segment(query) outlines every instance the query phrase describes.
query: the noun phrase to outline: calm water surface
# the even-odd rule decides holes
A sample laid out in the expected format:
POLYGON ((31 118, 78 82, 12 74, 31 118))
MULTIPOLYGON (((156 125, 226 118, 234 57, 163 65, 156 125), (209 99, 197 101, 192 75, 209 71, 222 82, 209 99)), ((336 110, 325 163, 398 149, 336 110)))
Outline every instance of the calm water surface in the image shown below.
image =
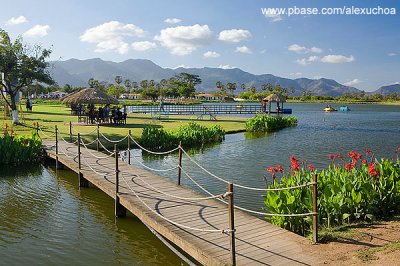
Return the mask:
MULTIPOLYGON (((131 216, 123 219, 114 220, 113 201, 105 194, 94 188, 79 190, 76 175, 68 171, 59 171, 55 173, 54 169, 40 166, 22 170, 2 168, 0 174, 0 248, 1 264, 10 265, 42 264, 91 265, 180 265, 181 261, 170 251, 135 218, 131 216)), ((293 155, 301 160, 306 161, 321 169, 330 163, 328 154, 345 154, 352 149, 364 153, 365 147, 373 150, 377 158, 394 156, 393 152, 400 144, 400 107, 379 105, 349 105, 351 112, 323 113, 323 104, 288 104, 284 107, 292 108, 299 122, 297 127, 285 129, 275 133, 258 136, 246 133, 227 135, 225 141, 218 145, 191 152, 193 159, 217 176, 240 184, 257 187, 265 187, 266 167, 281 164, 286 168, 290 165, 289 156, 293 155)), ((220 193, 226 190, 226 185, 204 172, 184 156, 183 163, 184 170, 197 180, 204 188, 213 193, 220 193)), ((177 153, 162 157, 142 155, 140 151, 132 150, 132 162, 138 166, 142 164, 157 169, 168 169, 177 164, 177 153)), ((237 188, 235 198, 238 205, 255 210, 261 210, 263 205, 262 193, 237 188)), ((176 171, 161 173, 166 177, 176 181, 176 171)), ((183 185, 201 190, 183 177, 183 185)), ((221 121, 224 116, 217 116, 221 121)))

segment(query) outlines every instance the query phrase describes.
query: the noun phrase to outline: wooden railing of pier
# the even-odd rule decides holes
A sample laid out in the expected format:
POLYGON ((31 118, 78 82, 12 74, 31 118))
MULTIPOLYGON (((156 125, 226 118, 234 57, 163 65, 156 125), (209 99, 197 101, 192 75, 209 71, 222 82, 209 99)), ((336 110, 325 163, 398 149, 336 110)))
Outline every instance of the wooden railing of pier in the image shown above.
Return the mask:
MULTIPOLYGON (((239 184, 234 184, 209 172, 192 158, 181 145, 169 152, 152 152, 158 154, 178 153, 177 165, 169 169, 156 169, 141 165, 151 171, 140 168, 132 164, 133 157, 130 151, 132 143, 137 147, 151 153, 132 138, 130 133, 121 140, 111 140, 101 133, 98 126, 91 134, 95 137, 91 143, 85 143, 80 133, 76 135, 60 134, 56 126, 53 132, 44 130, 38 126, 37 129, 42 137, 45 151, 48 157, 55 159, 57 167, 65 166, 77 173, 80 187, 87 187, 91 184, 99 188, 115 200, 115 217, 125 217, 127 209, 137 217, 156 234, 173 250, 189 264, 195 261, 204 265, 313 265, 314 258, 303 251, 311 244, 307 240, 284 229, 275 226, 260 218, 269 214, 264 212, 247 210, 234 204, 235 187, 253 189, 239 184), (201 185, 187 172, 182 164, 182 156, 191 161, 220 181, 226 183, 226 189, 215 195, 201 185), (180 185, 182 176, 188 178, 202 189, 206 195, 199 193, 180 185), (175 183, 152 172, 177 171, 177 183, 175 183), (116 144, 128 138, 128 150, 119 151, 116 144), (101 143, 99 136, 114 144, 114 149, 110 151, 101 143), (103 152, 88 148, 91 146, 103 149, 103 152)), ((296 186, 291 189, 312 186, 314 193, 313 209, 310 213, 298 214, 284 214, 280 216, 313 216, 314 233, 313 240, 317 242, 317 219, 316 200, 317 186, 316 178, 313 182, 296 186)))

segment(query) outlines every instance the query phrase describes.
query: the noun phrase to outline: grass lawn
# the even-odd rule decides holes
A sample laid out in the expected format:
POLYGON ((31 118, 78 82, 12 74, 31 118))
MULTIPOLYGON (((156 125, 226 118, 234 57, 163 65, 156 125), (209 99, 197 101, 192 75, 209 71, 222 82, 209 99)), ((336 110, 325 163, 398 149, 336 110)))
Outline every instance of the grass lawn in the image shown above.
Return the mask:
MULTIPOLYGON (((195 116, 180 116, 170 115, 168 119, 162 120, 153 120, 149 114, 134 114, 130 113, 127 118, 127 125, 113 125, 101 126, 101 132, 109 138, 119 139, 127 135, 129 130, 135 138, 140 138, 143 128, 149 125, 153 125, 158 127, 162 127, 167 130, 175 130, 180 126, 188 123, 194 121, 202 125, 209 126, 216 124, 220 125, 227 133, 243 132, 245 124, 246 118, 240 117, 234 117, 218 116, 216 121, 210 120, 205 116, 203 120, 197 120, 195 116)), ((50 133, 54 132, 55 125, 57 125, 60 133, 63 135, 69 135, 69 123, 71 120, 73 133, 77 134, 77 132, 86 133, 93 131, 96 127, 95 125, 89 125, 81 123, 77 123, 77 117, 70 114, 70 108, 60 104, 34 104, 32 113, 28 113, 24 111, 22 115, 20 113, 20 120, 24 125, 12 125, 12 121, 9 119, 4 120, 4 114, 2 114, 0 121, 3 131, 6 125, 11 127, 16 134, 21 135, 29 135, 35 127, 34 125, 38 122, 41 128, 50 133)))

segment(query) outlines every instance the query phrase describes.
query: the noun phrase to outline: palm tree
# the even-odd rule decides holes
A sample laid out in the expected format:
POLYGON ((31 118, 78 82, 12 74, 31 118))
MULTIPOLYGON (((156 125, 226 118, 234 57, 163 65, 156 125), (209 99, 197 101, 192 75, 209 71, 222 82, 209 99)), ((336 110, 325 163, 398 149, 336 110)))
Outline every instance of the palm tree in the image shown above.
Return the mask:
POLYGON ((131 92, 131 87, 132 85, 130 80, 128 79, 126 79, 124 83, 126 88, 129 93, 131 92))
POLYGON ((246 89, 246 86, 243 82, 240 87, 241 87, 243 91, 246 89))
POLYGON ((137 93, 138 85, 138 84, 135 80, 134 83, 133 81, 131 85, 135 93, 136 91, 137 93))
POLYGON ((146 89, 148 86, 148 80, 142 80, 140 83, 140 85, 142 89, 146 89))
POLYGON ((119 86, 122 82, 123 81, 121 76, 117 75, 116 77, 115 75, 115 81, 119 86))
POLYGON ((150 80, 149 83, 149 87, 151 87, 151 88, 155 86, 155 81, 154 80, 150 80))

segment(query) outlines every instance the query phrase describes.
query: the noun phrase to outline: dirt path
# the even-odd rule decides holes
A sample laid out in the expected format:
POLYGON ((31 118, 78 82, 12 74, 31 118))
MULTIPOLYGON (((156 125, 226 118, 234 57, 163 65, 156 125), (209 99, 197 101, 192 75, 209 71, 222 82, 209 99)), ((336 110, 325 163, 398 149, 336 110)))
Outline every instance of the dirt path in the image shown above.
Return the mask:
POLYGON ((317 265, 400 265, 400 217, 391 221, 378 222, 370 225, 360 226, 349 226, 342 229, 341 231, 334 235, 334 239, 325 241, 325 243, 311 246, 309 252, 319 259, 317 265))

